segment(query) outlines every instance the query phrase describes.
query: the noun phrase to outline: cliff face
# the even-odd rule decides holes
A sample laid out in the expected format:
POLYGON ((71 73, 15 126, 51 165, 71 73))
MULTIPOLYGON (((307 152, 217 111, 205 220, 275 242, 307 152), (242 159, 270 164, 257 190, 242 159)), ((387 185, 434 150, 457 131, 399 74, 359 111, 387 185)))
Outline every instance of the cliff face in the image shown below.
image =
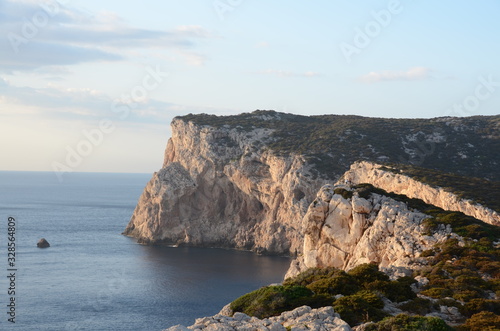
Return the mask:
POLYGON ((391 119, 338 115, 305 116, 267 111, 256 111, 232 116, 218 116, 202 114, 181 116, 177 118, 201 126, 208 126, 219 129, 236 128, 239 132, 250 131, 260 128, 270 133, 265 142, 268 148, 282 155, 298 154, 304 156, 310 164, 314 166, 313 172, 318 173, 334 181, 347 170, 355 162, 361 160, 411 165, 467 177, 476 177, 496 181, 500 180, 498 169, 500 165, 500 138, 500 116, 479 116, 460 118, 445 117, 430 119, 391 119))
POLYGON ((285 277, 292 277, 309 268, 331 266, 347 270, 363 263, 375 263, 389 274, 397 276, 410 275, 412 270, 421 268, 427 262, 419 258, 422 251, 430 249, 436 244, 446 240, 451 236, 459 237, 452 232, 450 227, 443 227, 431 235, 423 235, 422 221, 431 217, 416 210, 409 209, 405 203, 396 201, 386 196, 375 194, 366 199, 359 197, 356 192, 348 199, 339 194, 334 194, 335 189, 351 190, 350 186, 343 185, 346 181, 351 185, 367 183, 386 191, 422 200, 427 203, 451 211, 458 211, 493 225, 500 225, 500 216, 497 212, 468 200, 459 199, 456 195, 439 187, 434 187, 415 180, 403 174, 394 173, 384 166, 369 162, 356 162, 335 185, 326 185, 321 188, 302 221, 304 237, 303 255, 294 260, 285 277))
POLYGON ((155 174, 145 189, 124 234, 135 237, 146 243, 186 244, 190 245, 228 247, 283 254, 294 254, 302 248, 303 237, 298 220, 302 219, 310 202, 324 181, 311 178, 310 168, 300 156, 280 157, 265 149, 265 140, 269 138, 270 129, 258 129, 243 131, 236 128, 201 126, 175 118, 172 124, 172 136, 167 146, 163 168, 155 174))
MULTIPOLYGON (((319 199, 323 215, 313 207, 309 206, 322 186, 341 177, 356 183, 370 183, 385 190, 418 198, 445 209, 458 210, 492 224, 500 224, 497 212, 458 198, 454 194, 421 183, 403 174, 395 174, 372 162, 357 162, 348 171, 351 159, 381 159, 394 161, 413 151, 409 146, 420 139, 433 146, 434 153, 425 159, 443 165, 443 158, 462 152, 454 144, 455 140, 468 139, 478 145, 495 146, 498 136, 495 130, 497 118, 448 120, 444 119, 409 121, 371 119, 355 117, 331 116, 308 117, 263 111, 224 118, 207 115, 189 115, 172 121, 172 136, 167 145, 163 166, 147 184, 124 234, 138 238, 141 243, 155 243, 237 248, 277 254, 301 254, 305 248, 303 265, 323 265, 328 260, 345 268, 370 260, 368 252, 360 253, 363 247, 376 247, 379 253, 383 249, 375 244, 375 235, 368 240, 367 234, 385 226, 389 232, 378 235, 397 238, 405 228, 417 237, 413 246, 426 245, 434 240, 416 236, 423 216, 379 197, 379 201, 342 200, 335 196, 331 200, 319 199), (375 136, 369 138, 368 133, 376 134, 375 128, 393 126, 392 135, 400 135, 400 139, 375 136), (336 247, 336 251, 322 246, 327 237, 337 238, 328 241, 328 247, 336 247), (366 211, 358 212, 359 203, 366 204, 366 211), (407 132, 414 132, 415 137, 409 137, 407 132), (482 123, 489 130, 481 129, 482 123)), ((465 157, 453 158, 453 166, 469 174, 476 174, 483 168, 487 177, 497 178, 498 173, 492 170, 497 162, 498 154, 486 161, 484 149, 477 152, 483 161, 475 169, 472 148, 465 157)), ((376 255, 375 259, 388 264, 399 264, 394 256, 409 253, 402 248, 398 252, 376 255)), ((385 241, 384 247, 397 247, 399 240, 385 241)))
POLYGON ((423 213, 409 209, 406 204, 378 194, 372 194, 366 199, 359 196, 356 192, 350 197, 345 198, 340 194, 335 194, 336 189, 340 189, 344 192, 349 192, 350 188, 346 186, 325 185, 321 188, 303 220, 303 230, 305 234, 303 254, 293 261, 285 277, 292 277, 310 268, 331 266, 342 269, 348 270, 363 263, 377 263, 381 269, 392 275, 399 276, 410 275, 412 270, 417 269, 425 264, 425 260, 419 259, 420 253, 447 239, 451 232, 450 227, 442 227, 435 233, 431 235, 423 235, 422 221, 429 217, 423 213))
MULTIPOLYGON (((446 190, 440 187, 433 187, 429 185, 413 179, 403 174, 398 174, 387 170, 388 168, 381 165, 366 161, 364 162, 355 162, 348 171, 342 177, 354 184, 367 183, 380 188, 388 192, 405 195, 411 198, 415 198, 420 199, 429 204, 434 205, 446 210, 454 211, 458 211, 493 225, 500 226, 500 213, 467 199, 460 199, 457 195, 446 190)), ((483 187, 484 191, 487 192, 489 188, 483 187)))

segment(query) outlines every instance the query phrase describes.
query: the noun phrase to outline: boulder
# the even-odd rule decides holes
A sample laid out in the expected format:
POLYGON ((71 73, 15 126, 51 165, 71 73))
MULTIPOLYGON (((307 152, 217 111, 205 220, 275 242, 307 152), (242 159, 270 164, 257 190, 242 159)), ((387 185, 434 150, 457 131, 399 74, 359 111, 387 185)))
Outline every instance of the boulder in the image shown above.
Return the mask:
POLYGON ((42 238, 38 241, 37 246, 39 248, 46 248, 50 247, 50 245, 48 241, 44 238, 42 238))
POLYGON ((197 319, 194 325, 186 327, 178 325, 169 328, 163 331, 184 331, 193 330, 204 331, 243 330, 281 331, 292 330, 300 331, 313 330, 346 331, 352 331, 349 325, 341 319, 331 306, 317 309, 313 309, 307 306, 302 306, 291 311, 283 312, 280 316, 276 316, 264 319, 259 319, 255 317, 251 317, 243 313, 237 312, 231 317, 219 315, 197 319))

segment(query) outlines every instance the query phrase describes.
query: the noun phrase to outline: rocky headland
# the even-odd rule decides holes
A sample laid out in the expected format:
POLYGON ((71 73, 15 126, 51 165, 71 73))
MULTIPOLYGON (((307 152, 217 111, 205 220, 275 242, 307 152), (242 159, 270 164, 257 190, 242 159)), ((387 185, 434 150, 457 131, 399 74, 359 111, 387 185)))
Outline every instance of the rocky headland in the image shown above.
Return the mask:
MULTIPOLYGON (((334 293, 324 288, 325 278, 335 282, 340 275, 335 270, 323 276, 321 286, 314 281, 295 284, 313 305, 319 302, 341 302, 341 296, 366 296, 366 290, 375 291, 384 310, 378 317, 408 312, 387 290, 400 279, 412 279, 412 294, 405 298, 413 308, 416 295, 430 306, 417 314, 444 319, 452 325, 461 324, 476 311, 467 305, 474 300, 487 300, 479 311, 490 311, 499 304, 494 283, 498 276, 498 226, 500 222, 498 201, 499 155, 490 152, 499 145, 499 117, 447 118, 399 121, 345 116, 329 116, 306 117, 266 111, 227 117, 192 115, 175 118, 172 123, 172 136, 167 145, 164 164, 147 185, 124 233, 144 244, 188 245, 252 250, 259 253, 291 255, 295 257, 285 278, 295 279, 312 270, 336 269, 345 273, 365 265, 374 265, 389 278, 383 280, 386 287, 375 289, 357 279, 359 292, 334 293), (463 268, 470 268, 469 280, 477 283, 474 288, 462 284, 463 268), (316 298, 318 289, 327 292, 316 298)), ((296 330, 351 330, 341 319, 345 307, 339 304, 329 307, 320 311, 307 307, 298 308, 306 326, 295 326, 297 311, 276 310, 276 315, 264 318, 246 315, 240 310, 229 310, 213 317, 198 320, 189 330, 280 330, 284 328, 296 330)), ((281 305, 286 301, 287 286, 268 290, 279 293, 281 305)), ((350 319, 351 325, 378 319, 367 313, 368 320, 350 319)), ((183 330, 187 328, 178 326, 170 330, 183 330)))
POLYGON ((410 165, 416 163, 425 168, 439 171, 457 169, 457 173, 497 180, 500 176, 497 169, 500 164, 498 152, 492 156, 491 149, 499 146, 499 117, 481 117, 464 119, 446 118, 426 120, 386 120, 349 116, 325 116, 309 117, 266 111, 257 111, 253 113, 224 117, 205 115, 189 115, 172 120, 172 136, 167 145, 163 166, 147 184, 124 234, 138 238, 141 243, 152 244, 189 245, 246 249, 264 253, 295 255, 301 253, 304 236, 301 222, 318 191, 324 184, 335 182, 348 170, 347 176, 355 183, 367 182, 391 192, 412 195, 437 206, 465 212, 492 224, 499 224, 498 212, 481 206, 442 189, 420 183, 406 176, 383 171, 378 163, 382 161, 410 165), (475 149, 458 142, 465 140, 475 143, 475 149), (376 133, 391 126, 391 131, 376 133), (424 147, 427 154, 422 155, 424 147))

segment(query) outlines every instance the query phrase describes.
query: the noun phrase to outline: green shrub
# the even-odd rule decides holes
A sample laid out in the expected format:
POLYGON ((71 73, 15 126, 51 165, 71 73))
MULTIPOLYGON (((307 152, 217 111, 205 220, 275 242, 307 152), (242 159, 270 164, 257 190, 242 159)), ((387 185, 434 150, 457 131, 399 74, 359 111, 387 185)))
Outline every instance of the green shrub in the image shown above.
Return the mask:
POLYGON ((336 300, 333 305, 336 312, 340 314, 341 318, 347 322, 351 326, 371 321, 378 321, 388 315, 381 310, 384 306, 383 302, 375 293, 368 291, 361 291, 353 295, 343 297, 336 300))
POLYGON ((384 273, 379 270, 377 264, 361 264, 350 270, 348 274, 352 276, 361 284, 366 284, 371 283, 377 281, 385 281, 385 282, 389 281, 389 277, 384 273))
POLYGON ((476 265, 480 272, 488 274, 495 278, 500 278, 500 261, 495 261, 488 260, 484 261, 479 261, 476 265))
POLYGON ((490 226, 462 214, 454 212, 450 213, 443 212, 436 215, 434 219, 423 221, 433 226, 441 224, 450 224, 454 231, 458 229, 466 237, 464 241, 459 241, 455 238, 451 238, 433 248, 437 252, 428 258, 428 267, 422 269, 419 274, 428 278, 429 282, 421 293, 434 298, 452 297, 466 304, 476 299, 487 299, 490 291, 500 293, 500 250, 494 246, 490 236, 498 234, 498 227, 490 230, 490 226), (474 239, 478 234, 486 237, 474 239))
POLYGON ((424 232, 427 234, 431 234, 435 232, 440 224, 449 225, 451 226, 454 232, 463 237, 471 239, 475 239, 480 242, 479 246, 487 247, 491 247, 491 242, 500 237, 500 227, 485 223, 473 217, 464 214, 460 212, 445 211, 429 205, 423 204, 419 210, 433 217, 424 221, 424 232))
POLYGON ((397 307, 406 312, 407 312, 419 315, 425 315, 433 311, 434 310, 439 308, 439 305, 433 303, 431 300, 418 297, 414 299, 401 304, 397 307))
POLYGON ((500 312, 500 300, 489 300, 480 298, 476 298, 471 300, 465 304, 461 310, 462 314, 469 317, 473 315, 485 311, 496 313, 500 312))
POLYGON ((335 194, 341 195, 344 199, 348 199, 352 198, 353 194, 353 192, 342 188, 336 188, 334 191, 335 194))
POLYGON ((322 294, 337 295, 335 294, 349 295, 353 294, 360 290, 360 288, 357 284, 356 280, 351 276, 345 273, 334 276, 330 278, 326 278, 315 281, 308 285, 307 284, 307 288, 318 294, 322 294))
POLYGON ((447 298, 440 298, 436 303, 436 305, 441 306, 456 307, 460 309, 463 307, 461 303, 453 299, 447 298))
POLYGON ((296 285, 305 286, 322 279, 327 279, 336 275, 341 275, 346 273, 339 269, 331 267, 327 268, 310 268, 296 276, 292 278, 289 278, 284 281, 283 285, 296 285))
POLYGON ((460 329, 466 331, 496 331, 500 330, 500 316, 491 312, 482 312, 475 314, 470 318, 466 322, 460 329))
MULTIPOLYGON (((436 252, 434 251, 436 250, 430 249, 429 250, 425 250, 421 252, 420 257, 425 257, 434 256, 436 252)), ((429 235, 432 233, 428 232, 426 233, 429 235)))
POLYGON ((244 295, 232 302, 230 306, 233 311, 237 311, 245 313, 251 316, 255 316, 261 318, 277 315, 286 310, 296 308, 294 305, 298 303, 303 298, 313 297, 313 293, 307 288, 299 286, 268 286, 244 295))
POLYGON ((442 319, 435 317, 409 316, 405 314, 399 314, 399 315, 391 317, 386 318, 380 322, 370 325, 368 325, 365 331, 453 331, 453 329, 445 323, 442 319))
POLYGON ((373 282, 365 284, 365 287, 367 290, 380 292, 382 294, 390 300, 394 302, 400 302, 410 300, 416 297, 416 295, 411 288, 411 284, 415 283, 415 279, 408 277, 402 277, 393 281, 387 281, 377 280, 373 282))
POLYGON ((431 288, 430 288, 421 292, 421 294, 434 298, 442 298, 449 297, 453 295, 453 293, 450 289, 438 287, 433 287, 431 288))
POLYGON ((481 292, 472 290, 468 290, 464 289, 462 290, 457 290, 457 292, 453 293, 452 297, 457 300, 459 300, 463 302, 467 302, 471 300, 477 298, 481 298, 483 295, 481 290, 481 292))
POLYGON ((287 286, 268 286, 246 294, 232 302, 230 305, 231 309, 236 312, 242 312, 250 316, 254 316, 260 318, 265 318, 278 315, 285 311, 292 310, 303 305, 307 305, 314 308, 318 308, 330 305, 334 299, 330 296, 319 294, 315 294, 304 286, 289 285, 287 286))
POLYGON ((371 193, 376 193, 378 192, 376 188, 373 185, 365 183, 362 183, 355 186, 354 187, 355 191, 357 192, 359 197, 366 199, 367 199, 370 197, 371 193))

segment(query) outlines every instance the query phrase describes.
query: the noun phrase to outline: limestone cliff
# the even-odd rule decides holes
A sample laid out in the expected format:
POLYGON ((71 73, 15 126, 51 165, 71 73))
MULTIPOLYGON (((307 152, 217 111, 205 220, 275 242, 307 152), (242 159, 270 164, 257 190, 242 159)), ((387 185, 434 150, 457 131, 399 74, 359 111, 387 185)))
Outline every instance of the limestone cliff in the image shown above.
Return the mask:
POLYGON ((431 235, 423 235, 422 221, 430 216, 416 210, 412 210, 404 203, 382 195, 372 193, 369 197, 363 198, 356 192, 350 197, 352 193, 349 187, 341 185, 335 186, 327 184, 321 188, 303 220, 303 230, 305 234, 303 254, 293 261, 285 277, 292 277, 309 268, 320 267, 334 267, 348 270, 363 263, 377 263, 381 269, 395 276, 410 275, 412 270, 419 268, 426 261, 419 258, 421 252, 430 248, 435 244, 444 241, 451 235, 455 236, 449 227, 442 227, 435 233, 431 235), (334 192, 344 192, 345 197, 334 192))
POLYGON ((124 234, 138 238, 145 243, 163 243, 177 245, 185 244, 189 245, 227 247, 282 254, 294 254, 302 248, 303 237, 300 226, 300 222, 315 194, 324 181, 310 176, 310 167, 300 155, 278 156, 266 148, 265 142, 273 130, 258 128, 243 131, 238 128, 203 126, 175 118, 172 124, 172 136, 167 145, 163 168, 155 174, 145 189, 124 234))
POLYGON ((321 188, 302 221, 305 236, 304 241, 303 254, 292 263, 285 277, 291 277, 309 268, 332 266, 347 270, 363 263, 376 263, 388 273, 401 276, 421 267, 426 260, 419 259, 420 253, 447 239, 451 236, 459 237, 452 232, 450 227, 443 227, 431 235, 423 235, 422 221, 431 217, 409 207, 404 203, 383 195, 373 194, 366 198, 360 198, 357 192, 351 193, 351 185, 367 183, 386 191, 422 200, 427 203, 451 211, 458 211, 493 225, 500 226, 500 216, 497 212, 468 200, 460 199, 454 194, 442 188, 429 185, 413 179, 402 173, 395 173, 393 169, 375 163, 363 161, 354 163, 335 186, 327 184, 321 188), (333 192, 344 192, 344 196, 333 192))
MULTIPOLYGON (((349 170, 344 174, 343 178, 348 181, 354 184, 369 183, 386 191, 405 195, 411 198, 416 198, 446 210, 458 211, 481 220, 490 224, 500 226, 500 213, 467 199, 461 199, 455 194, 440 187, 434 187, 411 178, 403 173, 399 174, 395 173, 385 166, 370 162, 365 161, 354 163, 349 170)), ((482 187, 486 194, 488 187, 482 187)))
MULTIPOLYGON (((205 115, 189 115, 173 119, 172 136, 167 145, 163 167, 151 177, 123 234, 138 238, 143 243, 228 247, 277 254, 300 254, 304 246, 303 222, 309 206, 321 186, 339 179, 355 159, 400 160, 411 163, 413 159, 403 160, 404 153, 416 153, 411 147, 417 138, 434 146, 435 154, 426 156, 426 161, 441 162, 443 157, 453 159, 453 167, 466 174, 476 174, 484 170, 485 177, 497 178, 497 155, 479 165, 469 161, 477 155, 486 161, 486 149, 469 150, 466 158, 449 156, 462 152, 452 144, 457 139, 469 139, 479 146, 494 146, 497 140, 497 117, 448 120, 443 119, 410 121, 384 120, 345 116, 328 116, 308 117, 265 111, 258 111, 253 113, 224 117, 205 115), (383 137, 366 135, 380 126, 394 125, 392 135, 401 135, 401 141, 391 138, 391 145, 383 137), (407 132, 416 132, 414 137, 409 137, 407 132)), ((458 210, 493 224, 498 224, 498 213, 468 201, 461 200, 449 192, 423 184, 403 175, 384 170, 381 166, 368 161, 354 164, 342 178, 348 178, 354 183, 369 182, 386 190, 419 198, 446 209, 458 210)), ((356 223, 349 226, 365 225, 356 223)))
MULTIPOLYGON (((460 246, 482 238, 463 238, 454 233, 450 224, 426 222, 429 217, 410 200, 398 197, 390 192, 422 200, 429 204, 448 210, 458 211, 493 225, 500 225, 498 210, 498 153, 488 157, 498 146, 499 118, 439 119, 404 121, 329 116, 307 117, 264 111, 225 118, 207 115, 188 115, 172 121, 172 136, 167 145, 163 167, 154 175, 144 190, 124 234, 138 238, 139 242, 246 249, 264 253, 297 255, 285 277, 291 277, 309 268, 332 266, 347 270, 364 263, 373 262, 394 278, 409 274, 429 263, 422 252, 434 252, 436 244, 447 243, 451 237, 460 246), (484 201, 491 202, 492 209, 458 196, 450 190, 418 180, 397 165, 427 170, 438 177, 450 166, 450 171, 458 176, 481 176, 466 194, 481 198, 482 191, 474 193, 477 183, 487 183, 482 188, 492 194, 484 201), (376 135, 381 127, 389 129, 392 136, 376 135), (421 152, 423 145, 429 148, 424 156, 421 152), (466 147, 456 143, 470 140, 466 147)), ((260 320, 241 315, 226 318, 217 315, 203 320, 188 329, 212 329, 220 325, 269 328, 286 323, 291 327, 296 319, 260 320)), ((350 329, 331 310, 326 317, 330 328, 350 329)), ((316 319, 318 311, 304 310, 302 317, 316 319)), ((483 241, 498 247, 497 231, 494 237, 483 241)), ((471 231, 481 227, 476 219, 471 231)), ((427 205, 429 214, 435 207, 427 205)))

